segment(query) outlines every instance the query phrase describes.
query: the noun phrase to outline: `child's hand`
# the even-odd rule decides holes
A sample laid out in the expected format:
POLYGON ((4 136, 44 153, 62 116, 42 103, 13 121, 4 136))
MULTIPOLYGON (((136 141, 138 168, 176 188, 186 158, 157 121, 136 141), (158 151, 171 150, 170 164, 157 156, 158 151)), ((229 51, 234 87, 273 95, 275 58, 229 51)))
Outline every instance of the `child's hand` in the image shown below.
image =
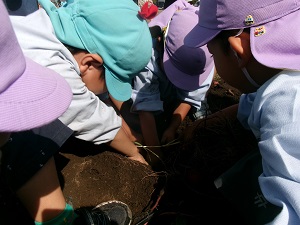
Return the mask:
POLYGON ((132 156, 128 156, 129 159, 138 161, 146 165, 149 165, 144 158, 140 153, 138 153, 132 156))

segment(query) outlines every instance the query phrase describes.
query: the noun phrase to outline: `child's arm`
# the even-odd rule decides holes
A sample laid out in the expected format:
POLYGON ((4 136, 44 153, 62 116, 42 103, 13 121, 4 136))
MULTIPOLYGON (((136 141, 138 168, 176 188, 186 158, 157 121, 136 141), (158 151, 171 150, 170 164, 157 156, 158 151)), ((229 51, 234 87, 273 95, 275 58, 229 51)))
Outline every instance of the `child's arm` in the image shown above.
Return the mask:
POLYGON ((127 156, 131 159, 134 160, 138 161, 144 164, 148 165, 148 164, 144 158, 140 153, 136 145, 132 142, 130 140, 121 127, 113 140, 107 143, 108 145, 116 150, 121 153, 127 156))
POLYGON ((174 140, 176 136, 176 132, 179 127, 181 123, 184 119, 188 113, 191 108, 191 105, 187 103, 183 102, 181 103, 180 103, 173 113, 170 125, 168 127, 164 132, 162 137, 161 142, 162 144, 166 144, 174 140))
MULTIPOLYGON (((122 120, 122 127, 125 133, 132 142, 136 142, 143 143, 143 139, 142 135, 130 128, 130 127, 126 122, 123 117, 122 120)), ((122 117, 121 114, 120 116, 122 117)))
POLYGON ((146 147, 152 151, 148 154, 149 158, 149 162, 153 169, 159 169, 160 163, 163 156, 163 155, 161 151, 160 144, 159 138, 158 136, 156 124, 154 116, 152 112, 142 111, 139 112, 140 122, 141 128, 145 143, 146 146, 156 146, 154 147, 146 147))
POLYGON ((157 132, 156 124, 154 116, 152 112, 143 111, 139 111, 139 115, 141 128, 144 139, 144 142, 146 146, 159 146, 160 144, 160 143, 157 132))
MULTIPOLYGON (((124 131, 131 141, 134 142, 136 141, 140 143, 143 143, 143 139, 142 135, 137 132, 130 127, 125 120, 123 116, 125 113, 126 119, 127 119, 131 121, 136 120, 134 121, 138 120, 138 118, 134 118, 134 114, 130 113, 130 106, 126 103, 115 100, 111 95, 109 99, 109 104, 113 106, 117 113, 122 119, 122 127, 124 130, 124 131)), ((136 124, 136 126, 139 126, 139 124, 136 124)))

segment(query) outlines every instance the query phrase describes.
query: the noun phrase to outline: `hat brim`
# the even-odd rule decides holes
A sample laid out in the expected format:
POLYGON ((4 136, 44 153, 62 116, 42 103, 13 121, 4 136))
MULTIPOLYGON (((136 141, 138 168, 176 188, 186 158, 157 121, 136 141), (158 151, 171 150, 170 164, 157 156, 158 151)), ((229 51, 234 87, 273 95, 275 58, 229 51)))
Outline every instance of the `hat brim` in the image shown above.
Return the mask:
POLYGON ((112 73, 109 69, 105 68, 105 78, 108 91, 111 96, 115 99, 119 101, 125 101, 129 100, 131 96, 132 90, 131 84, 129 80, 125 81, 121 81, 121 80, 117 78, 117 76, 112 73))
POLYGON ((221 30, 214 30, 203 27, 198 24, 186 35, 186 36, 184 39, 184 43, 186 46, 193 47, 200 47, 206 44, 221 32, 221 30))
POLYGON ((208 77, 211 73, 214 67, 214 63, 212 59, 211 62, 205 66, 204 71, 204 72, 198 75, 191 75, 184 73, 180 70, 175 67, 169 57, 169 56, 166 51, 164 51, 163 60, 163 61, 164 68, 166 75, 171 82, 172 84, 181 89, 189 91, 193 91, 199 88, 208 77))
POLYGON ((268 67, 281 69, 300 70, 300 38, 300 28, 298 24, 300 20, 300 10, 296 11, 278 19, 262 25, 250 28, 250 40, 251 50, 254 57, 257 61, 264 65, 268 67), (257 36, 255 36, 256 29, 264 26, 265 33, 257 36))
POLYGON ((25 70, 21 76, 4 91, 0 95, 0 116, 1 120, 0 127, 0 132, 13 132, 27 130, 47 124, 53 121, 63 114, 69 106, 72 98, 72 93, 69 86, 63 77, 53 71, 42 66, 27 58, 25 58, 26 64, 25 70))

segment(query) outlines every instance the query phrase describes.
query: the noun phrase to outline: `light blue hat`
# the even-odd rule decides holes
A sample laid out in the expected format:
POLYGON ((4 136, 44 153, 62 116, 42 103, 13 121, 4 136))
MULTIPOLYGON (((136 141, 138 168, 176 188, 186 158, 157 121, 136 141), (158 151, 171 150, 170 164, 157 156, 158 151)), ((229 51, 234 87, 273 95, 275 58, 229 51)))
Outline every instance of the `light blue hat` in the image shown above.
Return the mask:
POLYGON ((152 42, 150 32, 146 21, 139 17, 138 12, 140 8, 131 0, 67 0, 60 8, 56 8, 50 0, 38 0, 49 16, 51 20, 57 37, 63 43, 80 49, 84 49, 91 53, 95 53, 101 56, 104 61, 106 83, 109 93, 116 99, 120 101, 125 101, 129 99, 131 95, 131 82, 133 77, 146 66, 150 59, 151 55, 152 42))

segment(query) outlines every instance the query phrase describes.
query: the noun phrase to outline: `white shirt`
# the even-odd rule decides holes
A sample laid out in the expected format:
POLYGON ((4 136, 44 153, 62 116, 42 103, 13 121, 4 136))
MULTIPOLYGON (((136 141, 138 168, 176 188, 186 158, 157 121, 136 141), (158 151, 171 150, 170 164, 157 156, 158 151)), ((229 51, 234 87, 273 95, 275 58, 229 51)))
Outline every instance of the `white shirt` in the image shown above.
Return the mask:
POLYGON ((262 192, 267 200, 273 204, 283 208, 281 212, 270 224, 286 225, 287 224, 300 224, 300 72, 296 71, 283 71, 268 81, 254 93, 241 96, 239 105, 238 118, 246 128, 250 128, 258 140, 258 144, 262 158, 263 172, 259 178, 259 182, 262 192))

